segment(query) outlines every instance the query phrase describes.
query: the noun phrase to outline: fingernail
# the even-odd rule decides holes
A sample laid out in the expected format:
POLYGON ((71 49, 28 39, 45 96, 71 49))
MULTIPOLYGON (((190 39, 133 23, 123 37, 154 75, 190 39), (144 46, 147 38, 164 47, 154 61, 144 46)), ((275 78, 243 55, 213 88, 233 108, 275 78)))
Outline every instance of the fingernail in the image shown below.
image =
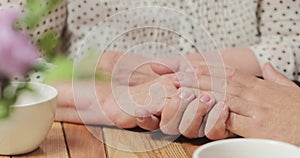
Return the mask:
POLYGON ((188 99, 190 97, 190 93, 186 90, 183 89, 181 92, 179 97, 182 99, 188 99))
POLYGON ((203 103, 209 103, 211 99, 211 96, 204 94, 206 95, 204 95, 200 97, 200 101, 203 103))
POLYGON ((183 89, 180 94, 179 97, 181 99, 188 102, 192 101, 196 96, 195 95, 194 96, 192 92, 191 94, 191 91, 184 89, 183 89))

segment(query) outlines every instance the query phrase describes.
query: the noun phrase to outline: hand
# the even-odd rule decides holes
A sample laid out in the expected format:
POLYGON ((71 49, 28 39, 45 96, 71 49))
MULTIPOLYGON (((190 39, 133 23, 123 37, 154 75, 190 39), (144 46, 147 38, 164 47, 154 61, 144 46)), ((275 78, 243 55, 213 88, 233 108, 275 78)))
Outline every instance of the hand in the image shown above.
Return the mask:
POLYGON ((76 82, 76 86, 73 86, 71 81, 67 81, 63 82, 60 82, 53 85, 58 91, 57 104, 55 120, 57 121, 73 123, 80 124, 99 124, 112 126, 113 122, 100 110, 98 100, 101 104, 110 94, 110 84, 97 83, 96 87, 91 81, 84 81, 76 82), (95 86, 97 93, 101 94, 98 98, 92 93, 88 93, 94 90, 95 86), (76 93, 73 92, 76 91, 76 93))
POLYGON ((113 79, 114 84, 123 85, 135 86, 155 79, 159 77, 151 68, 151 64, 149 63, 151 59, 145 57, 130 53, 125 54, 113 52, 108 52, 104 53, 100 60, 98 64, 97 71, 111 75, 113 79))
POLYGON ((243 72, 251 74, 260 76, 262 73, 257 59, 251 49, 247 47, 237 47, 235 48, 223 49, 216 52, 209 52, 204 54, 196 53, 186 55, 173 58, 163 59, 158 59, 157 61, 162 64, 152 64, 152 68, 155 72, 159 74, 163 74, 175 72, 185 72, 186 70, 190 70, 190 68, 199 66, 204 63, 208 64, 219 63, 223 62, 227 66, 233 67, 243 72))
POLYGON ((62 83, 54 85, 59 91, 57 112, 56 121, 61 121, 74 123, 97 124, 116 126, 122 128, 132 128, 137 126, 136 119, 134 112, 136 107, 129 103, 134 103, 134 105, 146 107, 150 111, 158 113, 165 102, 167 96, 170 96, 176 92, 176 88, 166 74, 154 80, 137 86, 119 86, 112 89, 117 92, 113 93, 109 83, 96 83, 96 85, 90 84, 94 82, 87 82, 83 81, 76 84, 75 88, 69 83, 62 83), (158 93, 151 93, 151 86, 157 87, 157 84, 159 88, 164 88, 165 91, 161 91, 158 93), (92 94, 88 94, 92 88, 93 91, 94 85, 96 88, 96 97, 92 94), (79 90, 74 94, 78 94, 73 99, 73 90, 79 90), (149 97, 149 89, 151 95, 149 97), (130 93, 128 95, 128 89, 130 93), (81 117, 77 114, 79 113, 81 117))
MULTIPOLYGON (((270 64, 266 64, 263 69, 263 76, 265 80, 262 80, 250 75, 247 75, 234 69, 226 69, 227 78, 226 79, 226 97, 224 102, 216 105, 209 114, 207 124, 205 128, 205 133, 209 139, 222 139, 227 137, 234 133, 243 137, 275 139, 299 145, 300 143, 300 138, 298 134, 300 131, 300 90, 296 85, 274 69, 270 64)), ((201 71, 197 74, 199 81, 199 89, 211 90, 209 72, 207 67, 200 67, 201 71)), ((187 82, 182 82, 180 86, 193 87, 187 82)), ((219 79, 219 81, 224 80, 225 79, 219 79)))
POLYGON ((171 135, 181 134, 188 138, 198 138, 204 136, 204 130, 206 119, 206 115, 215 103, 215 99, 211 95, 207 93, 203 93, 199 95, 198 91, 188 88, 179 88, 177 95, 173 96, 166 106, 163 108, 161 117, 160 128, 163 133, 171 135))
POLYGON ((197 53, 192 53, 194 54, 183 55, 185 56, 180 56, 169 58, 162 58, 156 59, 156 63, 151 64, 151 67, 154 72, 160 75, 169 74, 176 72, 185 72, 193 69, 193 67, 195 67, 199 66, 204 63, 204 60, 201 54, 197 53))
POLYGON ((153 112, 149 111, 144 108, 139 108, 136 112, 137 117, 138 115, 137 124, 144 129, 149 130, 155 130, 159 128, 164 133, 170 135, 174 135, 181 134, 188 138, 198 138, 204 136, 204 130, 207 114, 212 107, 215 103, 215 99, 211 95, 206 92, 201 92, 197 89, 187 88, 179 88, 176 94, 168 98, 166 105, 162 107, 161 120, 159 120, 153 112))

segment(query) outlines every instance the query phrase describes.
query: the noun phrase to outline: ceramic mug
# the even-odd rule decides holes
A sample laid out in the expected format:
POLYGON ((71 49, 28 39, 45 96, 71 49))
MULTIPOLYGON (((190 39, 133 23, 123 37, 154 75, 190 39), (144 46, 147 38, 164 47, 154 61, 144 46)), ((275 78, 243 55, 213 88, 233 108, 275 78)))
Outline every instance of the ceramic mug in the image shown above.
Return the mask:
POLYGON ((56 104, 57 90, 50 86, 44 84, 36 83, 29 83, 30 88, 34 91, 27 91, 21 94, 16 103, 13 107, 11 113, 9 117, 4 119, 0 119, 0 155, 15 155, 24 154, 32 151, 38 148, 47 135, 54 121, 56 104))
POLYGON ((261 139, 253 139, 239 138, 234 139, 229 139, 212 142, 204 145, 198 148, 193 154, 193 158, 281 158, 285 157, 290 158, 300 158, 300 149, 296 146, 287 143, 276 141, 261 139))

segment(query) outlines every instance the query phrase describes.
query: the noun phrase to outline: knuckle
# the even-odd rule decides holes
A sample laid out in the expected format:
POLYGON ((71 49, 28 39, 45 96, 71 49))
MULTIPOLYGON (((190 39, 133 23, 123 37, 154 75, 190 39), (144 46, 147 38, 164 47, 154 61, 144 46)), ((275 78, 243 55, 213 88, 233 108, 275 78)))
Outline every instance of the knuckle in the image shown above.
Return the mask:
POLYGON ((233 68, 226 68, 226 74, 228 79, 233 80, 238 76, 238 72, 237 69, 233 68))

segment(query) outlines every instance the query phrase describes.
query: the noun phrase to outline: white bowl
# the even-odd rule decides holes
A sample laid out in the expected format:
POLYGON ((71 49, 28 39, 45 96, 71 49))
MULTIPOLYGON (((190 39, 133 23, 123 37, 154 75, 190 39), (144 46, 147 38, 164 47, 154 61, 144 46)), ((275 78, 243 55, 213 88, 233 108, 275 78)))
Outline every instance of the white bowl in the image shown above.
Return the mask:
POLYGON ((289 158, 300 158, 300 149, 293 145, 287 143, 276 141, 261 139, 252 139, 238 138, 236 139, 230 139, 217 141, 203 145, 196 150, 193 155, 193 158, 282 158, 286 157, 289 158))
POLYGON ((36 83, 30 83, 29 86, 34 90, 33 92, 27 91, 21 94, 9 117, 4 119, 0 119, 0 155, 17 155, 21 154, 28 153, 38 148, 47 135, 53 123, 55 115, 56 101, 57 93, 56 89, 50 86, 44 84, 36 83))

